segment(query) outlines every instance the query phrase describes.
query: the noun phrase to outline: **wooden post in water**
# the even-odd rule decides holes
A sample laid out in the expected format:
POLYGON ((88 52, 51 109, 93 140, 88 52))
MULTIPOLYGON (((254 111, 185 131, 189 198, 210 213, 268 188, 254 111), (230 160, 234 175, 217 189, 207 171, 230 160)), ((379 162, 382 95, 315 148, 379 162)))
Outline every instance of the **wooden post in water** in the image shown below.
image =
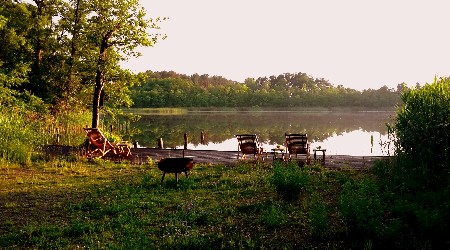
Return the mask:
POLYGON ((205 143, 205 134, 203 130, 201 132, 201 144, 204 145, 205 143))
POLYGON ((60 132, 59 128, 57 128, 56 133, 56 145, 59 145, 60 141, 60 132))
POLYGON ((183 155, 183 159, 185 156, 185 150, 187 150, 188 138, 188 134, 186 133, 184 133, 184 142, 183 155))

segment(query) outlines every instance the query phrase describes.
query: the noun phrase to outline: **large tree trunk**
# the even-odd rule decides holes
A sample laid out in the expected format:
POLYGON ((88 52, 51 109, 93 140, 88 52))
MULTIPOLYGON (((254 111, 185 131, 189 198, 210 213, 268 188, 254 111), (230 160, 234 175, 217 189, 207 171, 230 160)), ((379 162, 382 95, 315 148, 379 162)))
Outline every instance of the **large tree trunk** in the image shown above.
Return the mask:
POLYGON ((109 40, 113 34, 120 26, 116 26, 115 28, 106 33, 103 37, 100 49, 100 54, 97 69, 95 86, 93 100, 93 111, 92 124, 92 128, 98 128, 99 123, 100 109, 100 104, 102 100, 102 93, 104 85, 103 76, 104 70, 104 66, 107 59, 107 54, 108 44, 109 40))
POLYGON ((100 110, 100 106, 101 94, 103 90, 102 72, 98 69, 96 75, 96 81, 93 98, 92 127, 93 128, 98 128, 99 122, 100 110))
POLYGON ((95 86, 93 98, 93 102, 92 123, 92 128, 98 128, 99 123, 100 111, 100 107, 101 97, 104 85, 103 76, 104 63, 105 63, 107 56, 106 51, 107 53, 107 44, 109 37, 110 36, 105 36, 102 41, 102 42, 100 50, 100 54, 97 71, 96 73, 95 86))

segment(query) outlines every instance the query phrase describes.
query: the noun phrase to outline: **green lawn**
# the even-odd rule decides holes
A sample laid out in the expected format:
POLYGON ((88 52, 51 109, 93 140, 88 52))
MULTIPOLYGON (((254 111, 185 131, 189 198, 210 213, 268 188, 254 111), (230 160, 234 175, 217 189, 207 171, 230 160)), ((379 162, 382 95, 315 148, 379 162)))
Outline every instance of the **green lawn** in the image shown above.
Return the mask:
POLYGON ((166 175, 165 181, 161 183, 162 173, 152 161, 144 165, 134 165, 101 161, 88 162, 84 160, 68 161, 63 159, 44 162, 27 168, 13 165, 0 167, 0 248, 67 249, 84 248, 101 249, 283 249, 336 248, 340 249, 377 247, 379 238, 392 245, 405 244, 404 239, 391 239, 384 234, 380 236, 376 232, 381 225, 396 230, 392 223, 376 224, 384 205, 376 198, 378 194, 373 188, 373 173, 347 170, 334 171, 315 166, 300 168, 294 164, 286 166, 280 163, 274 165, 241 163, 233 166, 215 165, 196 165, 188 177, 181 175, 177 184, 173 174, 166 175), (365 211, 358 211, 360 206, 367 206, 365 211), (366 216, 357 217, 358 213, 366 216))

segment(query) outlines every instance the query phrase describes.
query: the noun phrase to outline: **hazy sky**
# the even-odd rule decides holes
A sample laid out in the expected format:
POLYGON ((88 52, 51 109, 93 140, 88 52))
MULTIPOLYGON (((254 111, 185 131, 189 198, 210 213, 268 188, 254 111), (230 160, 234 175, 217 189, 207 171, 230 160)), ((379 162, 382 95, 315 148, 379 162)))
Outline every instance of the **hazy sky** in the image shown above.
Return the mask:
POLYGON ((303 72, 315 78, 325 78, 335 86, 340 85, 356 89, 377 89, 384 85, 394 88, 403 81, 412 86, 418 82, 422 84, 433 81, 434 76, 450 76, 450 17, 448 13, 450 6, 450 0, 379 0, 375 1, 355 0, 222 0, 140 0, 150 17, 169 17, 170 19, 162 23, 160 32, 168 36, 166 40, 162 40, 153 47, 142 49, 143 56, 124 65, 136 72, 148 70, 157 71, 170 70, 189 75, 195 73, 222 76, 231 80, 243 82, 246 78, 303 72))

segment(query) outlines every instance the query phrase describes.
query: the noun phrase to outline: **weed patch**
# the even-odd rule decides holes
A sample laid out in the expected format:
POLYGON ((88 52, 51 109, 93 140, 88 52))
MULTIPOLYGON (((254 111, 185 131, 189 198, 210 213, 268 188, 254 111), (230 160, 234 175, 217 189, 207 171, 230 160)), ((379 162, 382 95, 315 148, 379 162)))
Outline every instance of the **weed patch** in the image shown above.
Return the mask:
POLYGON ((274 166, 273 173, 270 179, 270 184, 274 186, 277 192, 283 200, 288 201, 293 201, 297 199, 305 188, 308 183, 309 175, 307 171, 303 170, 294 163, 290 163, 286 166, 281 165, 284 163, 278 163, 274 166))

